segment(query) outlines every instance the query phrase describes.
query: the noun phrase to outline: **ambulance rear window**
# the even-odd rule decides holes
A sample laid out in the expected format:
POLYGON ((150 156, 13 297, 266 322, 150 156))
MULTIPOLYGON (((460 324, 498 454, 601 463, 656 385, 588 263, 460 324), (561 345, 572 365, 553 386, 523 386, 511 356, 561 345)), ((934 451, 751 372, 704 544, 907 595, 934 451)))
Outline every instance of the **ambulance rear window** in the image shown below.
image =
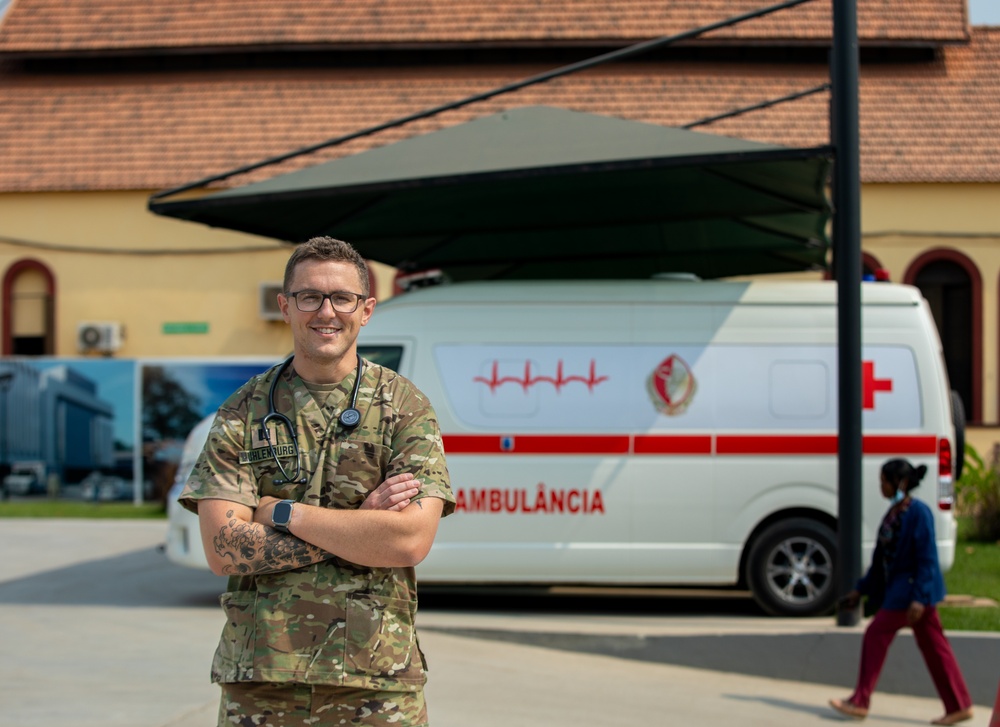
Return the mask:
POLYGON ((374 363, 393 370, 398 371, 403 355, 403 347, 398 345, 358 345, 357 349, 362 357, 374 363))

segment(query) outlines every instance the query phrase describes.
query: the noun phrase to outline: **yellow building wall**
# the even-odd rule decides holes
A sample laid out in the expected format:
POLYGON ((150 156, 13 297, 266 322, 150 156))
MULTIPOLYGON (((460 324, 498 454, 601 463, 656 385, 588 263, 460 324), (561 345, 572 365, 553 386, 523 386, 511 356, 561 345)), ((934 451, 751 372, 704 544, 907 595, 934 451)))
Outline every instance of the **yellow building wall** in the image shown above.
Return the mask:
MULTIPOLYGON (((261 320, 258 311, 259 283, 280 281, 291 246, 271 240, 152 215, 146 208, 149 191, 0 194, 0 272, 22 258, 35 258, 48 266, 56 278, 56 356, 78 356, 76 340, 77 324, 90 321, 121 322, 126 330, 124 344, 116 357, 224 356, 283 356, 292 344, 285 323, 261 320), (165 333, 164 325, 175 323, 206 323, 208 333, 165 333)), ((996 425, 1000 419, 997 386, 1000 309, 1000 184, 869 184, 862 187, 862 247, 888 269, 897 282, 917 257, 931 249, 945 247, 961 251, 977 265, 983 280, 983 412, 985 424, 996 425)), ((375 263, 377 297, 384 299, 391 295, 393 269, 375 263)), ((796 277, 819 277, 814 272, 796 277)))
POLYGON ((997 381, 1000 320, 1000 298, 997 293, 1000 276, 1000 185, 976 184, 885 184, 864 186, 862 190, 862 248, 873 255, 889 270, 893 281, 901 281, 908 269, 919 256, 931 250, 944 248, 961 252, 974 263, 982 279, 982 379, 981 383, 983 424, 996 426, 1000 418, 998 403, 1000 392, 997 381))
MULTIPOLYGON (((157 216, 145 209, 149 192, 112 192, 0 194, 0 272, 28 257, 44 263, 54 275, 56 290, 56 356, 77 356, 77 325, 83 322, 120 322, 126 335, 115 357, 227 356, 260 355, 280 357, 291 350, 291 338, 283 321, 263 321, 259 315, 259 283, 281 281, 292 246, 267 239, 157 216), (171 324, 207 324, 207 333, 168 333, 171 324)), ((393 268, 375 264, 377 296, 383 299, 391 295, 393 268)))

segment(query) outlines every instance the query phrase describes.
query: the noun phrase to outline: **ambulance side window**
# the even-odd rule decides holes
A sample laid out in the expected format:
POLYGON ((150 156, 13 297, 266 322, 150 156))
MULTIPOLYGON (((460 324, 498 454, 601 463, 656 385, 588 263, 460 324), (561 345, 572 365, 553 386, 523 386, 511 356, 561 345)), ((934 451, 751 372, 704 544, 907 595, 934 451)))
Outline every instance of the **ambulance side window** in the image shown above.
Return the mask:
POLYGON ((376 364, 393 370, 398 372, 403 356, 403 346, 399 345, 358 345, 357 349, 362 357, 376 364))
POLYGON ((770 402, 770 413, 772 418, 783 420, 817 420, 832 416, 831 395, 831 373, 825 361, 795 360, 775 360, 770 365, 769 380, 770 402))

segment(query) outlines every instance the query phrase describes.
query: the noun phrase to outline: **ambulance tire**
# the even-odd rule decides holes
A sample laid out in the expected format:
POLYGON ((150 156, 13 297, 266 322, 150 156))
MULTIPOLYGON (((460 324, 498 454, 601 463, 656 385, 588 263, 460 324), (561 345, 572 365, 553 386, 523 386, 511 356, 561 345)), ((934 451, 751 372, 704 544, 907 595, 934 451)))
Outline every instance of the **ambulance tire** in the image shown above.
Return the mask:
POLYGON ((832 612, 836 596, 835 577, 836 535, 831 528, 815 520, 799 517, 780 521, 769 526, 754 539, 748 555, 746 579, 754 599, 763 610, 773 616, 796 617, 814 616, 832 612))

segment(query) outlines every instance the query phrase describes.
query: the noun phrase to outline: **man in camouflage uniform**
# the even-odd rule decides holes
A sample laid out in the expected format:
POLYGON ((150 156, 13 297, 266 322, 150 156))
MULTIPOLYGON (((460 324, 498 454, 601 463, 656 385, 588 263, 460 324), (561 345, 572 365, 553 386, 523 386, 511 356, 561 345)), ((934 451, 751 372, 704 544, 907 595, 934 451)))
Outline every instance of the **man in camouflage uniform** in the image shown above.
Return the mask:
POLYGON ((428 723, 424 702, 425 662, 415 636, 416 588, 414 568, 429 552, 440 518, 455 509, 438 424, 430 403, 411 383, 393 371, 357 358, 357 335, 373 313, 366 263, 350 245, 330 238, 316 238, 298 247, 288 260, 279 306, 293 333, 294 347, 290 366, 274 368, 250 380, 222 405, 180 502, 198 513, 207 558, 214 573, 231 576, 221 600, 227 619, 212 665, 212 680, 223 686, 218 725, 274 726, 373 725, 416 726, 428 723), (361 422, 350 428, 337 421, 341 412, 349 407, 358 365, 364 365, 356 403, 361 422), (277 376, 273 408, 290 419, 290 428, 272 419, 266 434, 259 423, 269 410, 269 392, 277 376))

